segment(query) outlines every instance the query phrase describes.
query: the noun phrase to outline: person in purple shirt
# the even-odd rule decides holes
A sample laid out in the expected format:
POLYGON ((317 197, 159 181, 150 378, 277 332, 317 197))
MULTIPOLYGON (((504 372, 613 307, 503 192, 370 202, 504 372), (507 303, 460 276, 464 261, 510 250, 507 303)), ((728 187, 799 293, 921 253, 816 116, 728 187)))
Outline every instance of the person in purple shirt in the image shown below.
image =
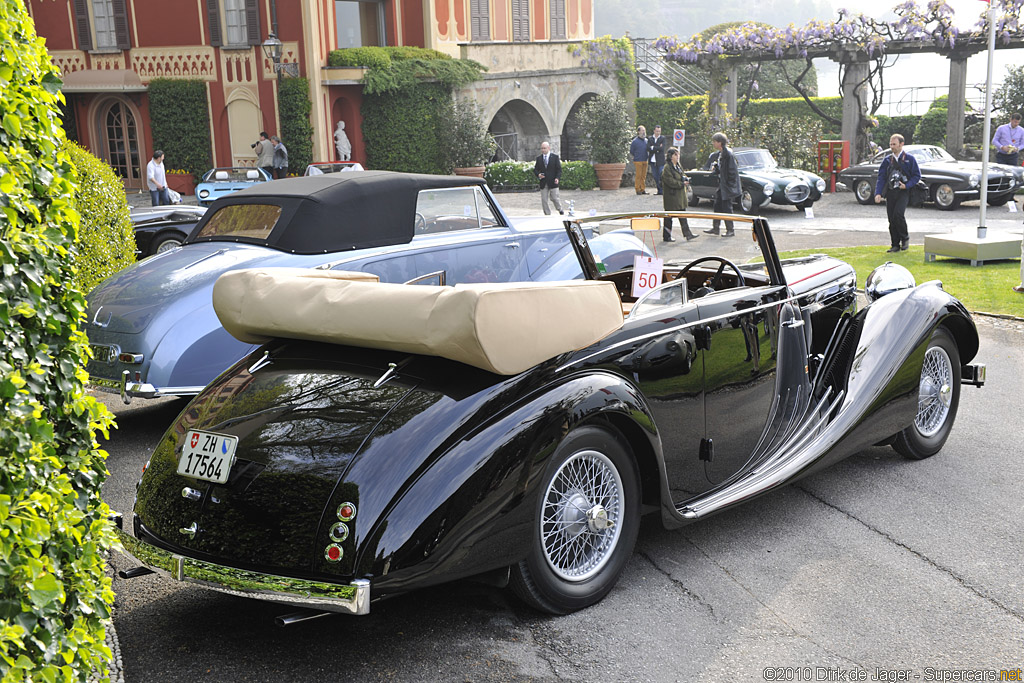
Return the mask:
POLYGON ((991 143, 997 148, 996 163, 1006 164, 1016 166, 1020 165, 1019 151, 1024 145, 1024 127, 1020 126, 1022 115, 1018 111, 1011 115, 1010 122, 998 127, 991 143))
POLYGON ((901 134, 893 134, 890 140, 891 155, 886 156, 879 169, 874 198, 875 203, 879 203, 885 195, 891 243, 888 253, 903 251, 909 249, 909 236, 905 214, 909 199, 910 191, 921 179, 919 167, 915 158, 903 151, 904 139, 901 134))

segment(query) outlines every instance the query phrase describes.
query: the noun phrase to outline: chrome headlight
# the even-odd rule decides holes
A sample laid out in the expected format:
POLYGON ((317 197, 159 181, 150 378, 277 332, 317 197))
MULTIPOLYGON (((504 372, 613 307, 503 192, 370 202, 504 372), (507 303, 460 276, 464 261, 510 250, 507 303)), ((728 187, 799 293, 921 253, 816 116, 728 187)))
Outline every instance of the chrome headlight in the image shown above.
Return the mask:
POLYGON ((209 190, 205 189, 199 191, 198 196, 203 199, 207 198, 210 194, 209 190))
POLYGON ((819 192, 824 192, 826 188, 826 184, 824 180, 819 178, 816 182, 815 185, 819 192))
POLYGON ((865 293, 867 299, 872 302, 883 296, 901 290, 915 287, 916 283, 913 276, 907 268, 891 262, 887 262, 872 271, 866 280, 865 293))
POLYGON ((762 189, 765 196, 770 196, 774 193, 775 187, 774 183, 765 183, 762 189))
POLYGON ((971 187, 977 187, 980 183, 980 175, 975 173, 970 176, 969 181, 971 187))

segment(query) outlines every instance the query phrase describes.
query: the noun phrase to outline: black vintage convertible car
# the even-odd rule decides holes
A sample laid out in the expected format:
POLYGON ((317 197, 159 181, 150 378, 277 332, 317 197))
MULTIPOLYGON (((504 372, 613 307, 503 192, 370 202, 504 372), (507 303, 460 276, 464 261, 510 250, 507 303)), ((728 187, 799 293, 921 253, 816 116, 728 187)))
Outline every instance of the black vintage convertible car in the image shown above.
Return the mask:
MULTIPOLYGON (((868 305, 858 308, 853 269, 825 255, 780 261, 766 220, 735 216, 750 226, 750 263, 740 264, 712 254, 660 268, 600 272, 580 224, 609 217, 565 221, 586 278, 569 282, 461 284, 453 287, 370 282, 364 273, 266 268, 231 271, 217 280, 213 303, 227 331, 248 343, 265 344, 206 386, 169 428, 146 465, 129 521, 118 525, 125 550, 141 563, 123 578, 157 571, 179 581, 313 610, 367 614, 375 601, 469 576, 509 585, 527 603, 549 613, 566 613, 595 603, 612 589, 633 549, 641 514, 657 514, 668 528, 689 524, 783 486, 875 444, 888 443, 909 459, 927 458, 940 450, 954 425, 962 384, 984 384, 984 366, 972 363, 980 342, 969 312, 936 281, 916 285, 906 269, 887 263, 867 280, 868 305)), ((636 228, 658 228, 658 218, 626 216, 636 228)), ((713 214, 677 213, 698 222, 713 214)))
MULTIPOLYGON (((741 181, 742 195, 736 202, 736 207, 746 214, 757 214, 760 209, 772 204, 795 206, 799 209, 809 208, 821 197, 826 185, 822 178, 813 173, 795 169, 780 168, 771 153, 767 149, 739 147, 733 149, 741 181)), ((700 170, 691 170, 686 172, 690 182, 687 191, 688 205, 695 206, 705 200, 711 203, 719 183, 717 173, 708 168, 700 170)))
MULTIPOLYGON (((958 207, 961 201, 980 199, 981 162, 959 161, 942 148, 934 145, 912 145, 904 146, 905 151, 916 159, 920 167, 922 178, 919 191, 911 193, 911 204, 919 206, 928 200, 941 210, 952 210, 958 207)), ((838 180, 852 190, 857 201, 862 204, 872 203, 880 165, 890 151, 882 150, 868 160, 840 171, 838 180)), ((998 164, 989 164, 987 204, 994 206, 1003 206, 1024 183, 1024 168, 998 164)))
POLYGON ((206 207, 179 204, 154 207, 146 207, 133 209, 130 214, 137 248, 136 253, 140 258, 172 250, 180 246, 206 212, 206 207))

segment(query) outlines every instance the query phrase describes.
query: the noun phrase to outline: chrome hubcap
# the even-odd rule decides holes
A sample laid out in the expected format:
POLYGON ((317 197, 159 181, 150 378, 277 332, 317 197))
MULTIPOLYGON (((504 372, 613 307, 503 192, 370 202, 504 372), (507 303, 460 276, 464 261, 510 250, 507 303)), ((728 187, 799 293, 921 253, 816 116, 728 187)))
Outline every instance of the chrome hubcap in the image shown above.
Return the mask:
POLYGON ((540 522, 540 534, 545 558, 550 568, 562 579, 575 582, 585 580, 600 571, 610 558, 619 539, 623 506, 623 485, 617 470, 608 457, 598 451, 586 450, 575 454, 563 463, 550 482, 545 493, 540 522))
POLYGON ((872 195, 873 189, 867 181, 863 181, 857 184, 857 195, 863 200, 869 199, 872 195))
POLYGON ((936 192, 936 202, 943 206, 947 206, 951 204, 955 195, 953 189, 948 185, 940 185, 936 192))
POLYGON ((167 252, 180 247, 182 243, 172 240, 168 240, 160 245, 157 249, 155 253, 159 254, 167 252))
POLYGON ((938 432, 946 421, 952 400, 953 370, 948 354, 940 347, 932 347, 926 352, 920 382, 918 411, 915 423, 920 433, 927 438, 938 432))

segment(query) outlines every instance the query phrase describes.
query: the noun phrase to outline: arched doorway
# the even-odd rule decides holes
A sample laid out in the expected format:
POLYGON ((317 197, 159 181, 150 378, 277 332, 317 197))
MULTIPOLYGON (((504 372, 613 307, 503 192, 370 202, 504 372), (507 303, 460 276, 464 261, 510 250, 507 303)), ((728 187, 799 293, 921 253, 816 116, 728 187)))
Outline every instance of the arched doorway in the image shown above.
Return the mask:
MULTIPOLYGON (((511 159, 516 160, 531 160, 539 153, 540 143, 549 139, 548 131, 543 119, 538 110, 524 100, 512 100, 507 102, 496 112, 489 125, 489 132, 495 137, 499 147, 495 160, 511 159)), ((558 139, 550 139, 553 150, 558 151, 558 139)))
POLYGON ((575 123, 576 116, 582 106, 596 97, 596 93, 586 93, 576 100, 569 112, 563 125, 561 137, 562 160, 585 160, 580 144, 585 132, 580 130, 575 123))
POLYGON ((98 140, 99 154, 121 178, 126 188, 141 189, 145 187, 145 178, 140 155, 138 119, 134 110, 126 100, 112 99, 101 104, 98 110, 97 127, 99 131, 98 140))

